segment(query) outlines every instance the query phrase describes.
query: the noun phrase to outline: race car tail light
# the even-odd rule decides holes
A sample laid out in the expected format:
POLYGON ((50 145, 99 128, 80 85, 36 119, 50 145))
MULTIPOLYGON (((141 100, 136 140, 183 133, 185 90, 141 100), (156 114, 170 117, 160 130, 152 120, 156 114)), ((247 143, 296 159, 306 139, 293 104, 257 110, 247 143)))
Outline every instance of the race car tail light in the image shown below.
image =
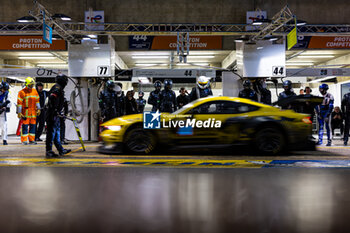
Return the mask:
POLYGON ((307 124, 312 124, 311 117, 306 117, 302 118, 302 121, 307 124))

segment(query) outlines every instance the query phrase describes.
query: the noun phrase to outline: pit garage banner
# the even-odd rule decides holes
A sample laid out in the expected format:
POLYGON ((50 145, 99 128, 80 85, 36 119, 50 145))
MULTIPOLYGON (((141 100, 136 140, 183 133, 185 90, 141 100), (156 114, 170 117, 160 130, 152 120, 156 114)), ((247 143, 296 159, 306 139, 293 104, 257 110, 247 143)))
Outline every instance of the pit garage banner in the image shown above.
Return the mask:
POLYGON ((24 50, 33 51, 44 51, 48 50, 53 51, 63 51, 67 50, 66 42, 62 39, 58 40, 53 40, 51 44, 45 41, 42 36, 28 36, 23 35, 19 36, 0 36, 0 50, 13 50, 26 51, 24 50))
POLYGON ((63 74, 68 75, 68 70, 64 69, 54 69, 34 68, 24 69, 10 68, 1 68, 0 71, 0 76, 3 77, 26 77, 30 76, 31 77, 50 77, 54 78, 55 77, 59 74, 63 74))
MULTIPOLYGON (((247 11, 246 14, 246 23, 249 25, 250 25, 254 22, 258 20, 268 19, 267 18, 267 12, 265 11, 247 11)), ((256 26, 245 26, 247 31, 252 31, 257 30, 260 28, 256 26)))
POLYGON ((85 30, 98 31, 103 31, 104 29, 104 25, 100 25, 98 24, 104 23, 104 11, 96 11, 88 10, 90 11, 85 11, 85 23, 89 23, 90 24, 85 27, 87 29, 85 30), (98 25, 93 25, 93 24, 97 24, 98 25))
MULTIPOLYGON (((177 50, 177 36, 154 36, 136 35, 134 36, 129 36, 129 49, 132 50, 177 50)), ((222 36, 190 36, 190 50, 222 50, 222 36)))
POLYGON ((350 49, 350 36, 298 36, 298 40, 297 44, 292 48, 294 49, 350 49))

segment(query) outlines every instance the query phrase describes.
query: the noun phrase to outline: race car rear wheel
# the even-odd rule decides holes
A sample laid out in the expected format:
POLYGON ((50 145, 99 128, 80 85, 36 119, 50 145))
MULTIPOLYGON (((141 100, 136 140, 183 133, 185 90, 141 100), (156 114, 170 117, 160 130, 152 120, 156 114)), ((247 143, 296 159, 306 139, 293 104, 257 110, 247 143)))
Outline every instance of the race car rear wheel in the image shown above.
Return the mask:
POLYGON ((267 127, 262 128, 257 132, 255 136, 254 145, 257 151, 265 155, 274 155, 279 153, 283 151, 285 147, 285 139, 283 133, 276 127, 271 126, 267 126, 267 127))
POLYGON ((149 130, 145 130, 141 127, 136 127, 131 129, 126 133, 126 134, 124 142, 124 145, 127 151, 134 154, 148 154, 154 151, 156 146, 156 139, 154 135, 149 130))

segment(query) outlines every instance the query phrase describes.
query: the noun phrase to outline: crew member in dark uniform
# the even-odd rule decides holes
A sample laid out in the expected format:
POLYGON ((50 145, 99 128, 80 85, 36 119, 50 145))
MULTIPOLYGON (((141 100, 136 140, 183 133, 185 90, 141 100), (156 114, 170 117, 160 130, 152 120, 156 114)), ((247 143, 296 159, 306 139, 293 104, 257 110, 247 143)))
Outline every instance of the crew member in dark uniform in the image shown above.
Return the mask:
POLYGON ((9 85, 7 82, 3 81, 0 84, 0 130, 3 141, 3 145, 8 145, 7 141, 8 137, 7 128, 8 127, 7 120, 7 113, 11 112, 10 111, 11 103, 9 96, 9 85))
POLYGON ((258 101, 258 98, 256 92, 252 89, 251 88, 251 84, 250 80, 244 80, 243 85, 244 89, 239 92, 239 97, 242 98, 250 99, 256 101, 258 101))
POLYGON ((136 114, 138 113, 137 109, 137 105, 136 101, 134 97, 135 92, 132 90, 128 90, 125 99, 125 115, 136 114))
POLYGON ((210 87, 210 83, 208 78, 204 76, 200 76, 197 81, 197 83, 196 87, 193 87, 190 94, 190 100, 191 102, 197 99, 202 98, 208 97, 213 95, 212 91, 210 87))
POLYGON ((45 124, 46 113, 45 104, 46 99, 48 96, 48 92, 44 90, 43 89, 43 83, 39 82, 36 85, 36 89, 38 93, 39 97, 39 101, 41 110, 41 114, 38 116, 37 117, 36 127, 37 129, 35 137, 35 141, 43 141, 39 138, 42 134, 45 124))
MULTIPOLYGON (((284 91, 279 94, 278 99, 279 100, 280 100, 284 99, 289 98, 297 95, 295 93, 292 89, 292 82, 289 80, 287 80, 283 82, 283 85, 284 91)), ((294 107, 291 105, 284 105, 286 106, 281 106, 283 110, 284 109, 291 109, 294 107)))
POLYGON ((50 89, 48 98, 48 105, 46 121, 47 126, 46 149, 46 157, 57 157, 59 156, 52 151, 52 143, 54 143, 58 151, 61 156, 66 154, 70 152, 71 150, 63 148, 61 144, 60 137, 60 119, 61 115, 60 114, 64 106, 64 89, 68 82, 67 76, 63 75, 58 75, 56 78, 56 84, 50 89))
POLYGON ((116 107, 117 117, 120 117, 124 115, 125 111, 125 98, 124 93, 121 88, 120 85, 117 85, 115 89, 116 91, 116 107))
POLYGON ((104 90, 100 93, 99 102, 99 106, 101 110, 101 115, 103 119, 103 123, 114 118, 117 116, 116 105, 116 101, 117 95, 115 91, 114 90, 115 85, 113 81, 109 79, 106 83, 106 89, 104 90))
POLYGON ((162 85, 160 81, 158 79, 154 84, 155 90, 152 91, 149 96, 148 100, 148 104, 152 105, 152 111, 154 112, 158 110, 159 110, 160 106, 160 99, 161 85, 162 85))
POLYGON ((144 92, 143 91, 139 91, 138 94, 139 98, 136 100, 138 113, 143 113, 146 103, 146 100, 143 99, 144 95, 144 92))
POLYGON ((341 106, 345 122, 344 133, 344 145, 347 146, 349 136, 350 120, 350 92, 346 94, 343 97, 341 106))
POLYGON ((176 99, 178 107, 178 108, 182 108, 185 105, 189 103, 189 97, 187 93, 187 90, 183 87, 181 87, 179 91, 180 92, 180 96, 179 94, 176 99))
POLYGON ((172 84, 173 84, 172 80, 168 79, 167 78, 164 82, 164 89, 161 91, 160 96, 160 111, 163 112, 169 112, 171 113, 177 110, 176 96, 174 91, 172 89, 172 84))

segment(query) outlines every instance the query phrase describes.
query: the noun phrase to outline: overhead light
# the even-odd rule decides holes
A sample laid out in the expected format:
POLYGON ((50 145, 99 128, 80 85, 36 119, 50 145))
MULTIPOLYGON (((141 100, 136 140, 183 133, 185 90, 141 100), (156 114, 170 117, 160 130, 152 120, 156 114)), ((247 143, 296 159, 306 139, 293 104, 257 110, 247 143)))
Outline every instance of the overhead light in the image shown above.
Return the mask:
POLYGON ((306 21, 298 20, 297 19, 297 24, 295 25, 299 26, 303 26, 306 25, 306 21))
POLYGON ((292 63, 288 63, 287 61, 286 65, 289 66, 307 66, 315 64, 311 62, 307 62, 297 63, 298 62, 292 63))
POLYGON ((190 55, 215 55, 216 53, 217 52, 211 51, 190 51, 190 55))
POLYGON ((193 65, 202 66, 207 66, 210 64, 208 63, 192 63, 193 65))
POLYGON ((145 66, 146 67, 151 66, 149 67, 156 66, 165 66, 169 64, 161 63, 157 63, 159 64, 155 63, 154 64, 152 63, 135 63, 136 66, 145 66))
POLYGON ((286 23, 291 26, 296 24, 296 26, 303 26, 307 24, 307 22, 302 20, 297 20, 295 23, 295 19, 293 19, 288 22, 286 23))
POLYGON ((254 26, 258 26, 266 23, 270 23, 272 21, 268 19, 258 19, 252 22, 253 27, 254 26))
POLYGON ((167 59, 170 57, 168 56, 155 56, 149 55, 151 56, 132 56, 132 59, 167 59))
POLYGON ((49 64, 37 64, 38 67, 68 67, 68 64, 63 64, 61 63, 57 64, 51 63, 47 63, 49 64))
POLYGON ((61 61, 40 61, 36 62, 36 64, 67 64, 67 62, 61 61))
POLYGON ((131 55, 134 56, 169 56, 169 52, 132 52, 131 55))
POLYGON ((175 65, 180 66, 207 66, 210 64, 208 63, 178 63, 175 65))
POLYGON ((51 56, 51 54, 47 52, 21 52, 17 54, 20 56, 42 56, 46 57, 47 56, 51 56))
POLYGON ((250 39, 246 37, 241 37, 234 40, 236 42, 242 42, 247 41, 250 39))
POLYGON ((134 60, 134 63, 143 64, 150 64, 148 63, 157 64, 162 64, 166 62, 167 62, 167 61, 160 59, 156 60, 134 60))
POLYGON ((259 50, 263 49, 263 47, 257 47, 257 50, 259 50))
POLYGON ((72 19, 70 17, 64 14, 55 14, 51 17, 54 19, 59 19, 65 21, 69 21, 72 19))
POLYGON ((297 56, 297 58, 333 58, 336 56, 332 55, 301 55, 297 56))
POLYGON ((195 58, 215 58, 215 56, 213 55, 208 55, 204 56, 206 55, 202 56, 193 56, 190 55, 186 57, 190 59, 195 58))
POLYGON ((274 41, 278 40, 278 37, 274 36, 267 36, 263 38, 265 39, 264 40, 274 41))
POLYGON ((97 35, 96 35, 91 34, 87 36, 92 39, 96 39, 97 37, 97 35))
POLYGON ((19 56, 18 59, 28 60, 32 60, 47 59, 56 59, 56 57, 50 56, 52 57, 47 56, 43 57, 45 56, 35 56, 31 57, 29 56, 27 57, 23 56, 19 56))
POLYGON ((25 16, 23 17, 22 17, 18 19, 17 18, 17 22, 24 23, 33 22, 37 21, 35 20, 37 19, 32 16, 25 16))
POLYGON ((328 77, 318 78, 308 82, 309 83, 316 83, 324 81, 330 79, 337 77, 335 76, 326 76, 328 77))

